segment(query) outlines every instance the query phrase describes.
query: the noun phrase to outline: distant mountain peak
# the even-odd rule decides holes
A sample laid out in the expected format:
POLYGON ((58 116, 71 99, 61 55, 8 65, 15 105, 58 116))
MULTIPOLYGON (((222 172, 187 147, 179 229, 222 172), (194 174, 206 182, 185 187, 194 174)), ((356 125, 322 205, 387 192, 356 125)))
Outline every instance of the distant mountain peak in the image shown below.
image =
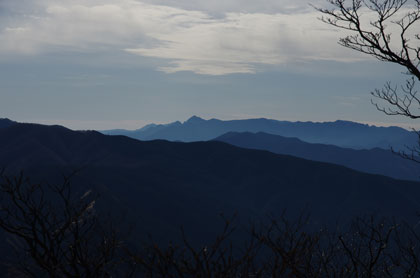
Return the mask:
POLYGON ((147 125, 146 125, 143 127, 139 129, 137 130, 139 131, 145 131, 150 128, 153 128, 157 126, 157 124, 152 123, 147 125))
MULTIPOLYGON (((369 126, 366 124, 357 122, 346 120, 338 120, 334 121, 334 123, 346 125, 354 125, 365 126, 369 126)), ((328 123, 327 121, 326 123, 328 123)))
POLYGON ((191 117, 185 122, 183 123, 200 123, 205 121, 205 120, 195 115, 194 115, 191 117))

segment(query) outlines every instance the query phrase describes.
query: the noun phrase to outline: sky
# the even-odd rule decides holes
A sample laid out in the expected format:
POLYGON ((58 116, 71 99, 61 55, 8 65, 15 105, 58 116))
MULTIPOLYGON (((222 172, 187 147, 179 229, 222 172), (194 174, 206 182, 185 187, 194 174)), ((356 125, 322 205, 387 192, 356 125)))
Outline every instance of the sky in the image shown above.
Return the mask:
POLYGON ((207 119, 213 118, 224 119, 267 118, 296 121, 322 121, 349 120, 379 125, 398 125, 406 127, 420 127, 420 123, 403 118, 387 116, 376 110, 371 103, 370 92, 390 81, 400 85, 403 81, 402 68, 392 64, 382 62, 340 46, 337 41, 346 34, 321 22, 319 13, 311 5, 326 7, 326 0, 142 0, 0 0, 0 118, 6 117, 16 121, 63 125, 73 129, 136 129, 150 123, 166 123, 178 120, 183 121, 194 115, 207 119))

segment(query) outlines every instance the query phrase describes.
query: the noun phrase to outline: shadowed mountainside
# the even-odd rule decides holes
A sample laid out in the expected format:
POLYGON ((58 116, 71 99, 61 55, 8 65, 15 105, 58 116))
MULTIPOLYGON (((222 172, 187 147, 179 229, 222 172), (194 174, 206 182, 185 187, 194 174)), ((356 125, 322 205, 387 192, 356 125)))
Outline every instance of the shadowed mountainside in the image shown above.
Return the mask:
POLYGON ((234 132, 229 132, 213 140, 231 144, 239 147, 251 149, 266 150, 274 153, 290 155, 306 159, 342 165, 359 171, 376 174, 380 174, 398 179, 407 179, 415 181, 420 181, 420 164, 404 159, 388 150, 377 148, 366 150, 356 150, 348 148, 343 148, 331 145, 306 143, 296 138, 290 138, 264 133, 252 133, 246 132, 242 133, 234 132))
POLYGON ((378 127, 369 125, 346 121, 325 122, 321 123, 311 122, 296 122, 280 121, 261 118, 262 119, 254 119, 223 121, 215 119, 207 120, 194 116, 182 123, 178 121, 170 124, 162 125, 149 125, 135 131, 119 130, 115 130, 103 131, 104 134, 113 135, 123 135, 142 140, 147 140, 162 139, 172 141, 181 141, 186 142, 211 140, 228 132, 261 132, 288 137, 295 137, 306 142, 313 143, 331 144, 338 146, 359 149, 368 149, 377 147, 388 149, 392 147, 399 149, 416 144, 418 138, 415 133, 398 127, 378 127))
POLYGON ((73 181, 75 188, 82 193, 91 188, 96 189, 102 196, 97 209, 107 209, 116 214, 126 214, 127 221, 135 224, 137 234, 150 233, 155 237, 168 238, 179 233, 179 226, 183 227, 202 240, 219 232, 220 214, 231 215, 237 212, 243 221, 260 218, 269 214, 281 214, 285 208, 292 215, 296 215, 306 208, 311 212, 313 222, 320 224, 337 220, 346 221, 353 215, 372 212, 404 218, 412 217, 420 207, 420 183, 401 181, 381 176, 362 173, 340 166, 257 150, 244 149, 220 142, 181 143, 162 141, 143 142, 122 136, 107 136, 95 131, 77 132, 58 126, 47 126, 31 124, 17 124, 0 130, 0 166, 6 167, 6 173, 13 174, 22 170, 33 179, 38 181, 59 182, 63 173, 68 173, 75 169, 81 169, 73 181))
POLYGON ((8 127, 12 125, 16 124, 16 122, 9 120, 11 119, 4 118, 0 118, 0 128, 3 128, 8 127))

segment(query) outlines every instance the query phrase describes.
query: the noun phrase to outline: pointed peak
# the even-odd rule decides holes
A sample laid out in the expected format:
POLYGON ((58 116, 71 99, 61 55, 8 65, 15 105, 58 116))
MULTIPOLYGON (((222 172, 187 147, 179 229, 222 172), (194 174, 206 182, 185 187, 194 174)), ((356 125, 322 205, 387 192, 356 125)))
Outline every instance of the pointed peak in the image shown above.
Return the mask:
POLYGON ((137 130, 140 131, 145 131, 151 128, 153 128, 157 126, 157 124, 151 123, 152 124, 148 124, 137 130))
POLYGON ((185 123, 199 123, 205 121, 205 120, 199 117, 194 115, 195 116, 193 116, 186 121, 185 123))

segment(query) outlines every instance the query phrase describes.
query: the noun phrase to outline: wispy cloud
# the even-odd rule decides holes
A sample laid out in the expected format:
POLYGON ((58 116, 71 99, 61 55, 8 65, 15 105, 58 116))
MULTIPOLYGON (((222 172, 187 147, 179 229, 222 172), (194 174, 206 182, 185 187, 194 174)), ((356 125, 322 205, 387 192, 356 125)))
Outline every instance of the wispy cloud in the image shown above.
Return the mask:
MULTIPOLYGON (((10 19, 0 24, 0 54, 33 54, 66 51, 125 51, 132 54, 161 59, 159 70, 169 73, 181 71, 191 71, 199 74, 220 75, 235 73, 254 73, 267 66, 310 60, 329 60, 352 61, 360 59, 360 56, 336 46, 336 41, 339 35, 318 21, 316 11, 308 10, 307 5, 294 5, 292 1, 285 1, 283 8, 270 13, 265 8, 260 11, 253 5, 249 4, 247 9, 239 9, 238 1, 228 1, 224 4, 220 1, 205 5, 203 1, 197 1, 202 4, 188 7, 185 1, 175 1, 178 5, 169 5, 172 1, 161 0, 159 5, 132 0, 93 0, 89 1, 75 0, 37 0, 33 10, 26 8, 24 13, 17 13, 10 19)), ((264 7, 276 7, 273 1, 266 0, 264 7)))

